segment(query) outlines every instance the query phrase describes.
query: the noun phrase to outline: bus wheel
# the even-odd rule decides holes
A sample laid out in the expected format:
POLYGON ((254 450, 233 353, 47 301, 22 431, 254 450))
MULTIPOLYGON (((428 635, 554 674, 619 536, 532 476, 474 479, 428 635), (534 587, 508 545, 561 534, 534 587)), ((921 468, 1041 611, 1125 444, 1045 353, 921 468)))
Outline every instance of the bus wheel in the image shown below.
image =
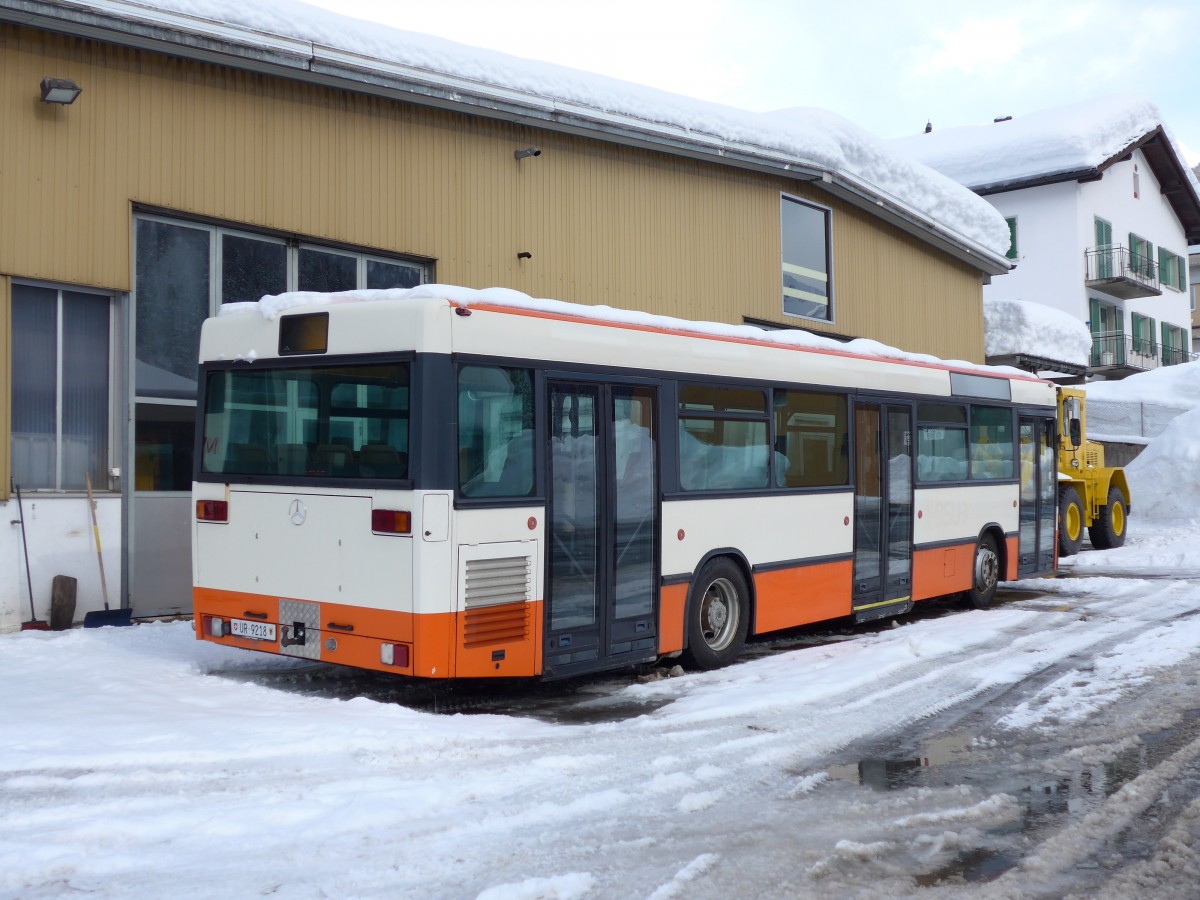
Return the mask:
POLYGON ((1063 486, 1059 493, 1059 516, 1058 557, 1065 557, 1077 554, 1082 542, 1084 527, 1084 513, 1081 500, 1077 490, 1072 486, 1063 486))
POLYGON ((748 627, 749 591, 740 568, 728 558, 717 558, 705 565, 694 582, 688 605, 686 629, 688 641, 687 658, 692 667, 705 670, 719 668, 732 662, 739 654, 745 642, 748 627))
POLYGON ((995 540, 991 535, 984 534, 980 539, 976 547, 972 572, 972 587, 965 594, 968 605, 978 609, 983 609, 991 606, 996 593, 1000 572, 1000 561, 995 540))
POLYGON ((1114 487, 1109 490, 1106 506, 1100 510, 1093 524, 1088 530, 1092 546, 1097 549, 1109 549, 1123 546, 1127 529, 1127 511, 1125 497, 1119 488, 1114 487))

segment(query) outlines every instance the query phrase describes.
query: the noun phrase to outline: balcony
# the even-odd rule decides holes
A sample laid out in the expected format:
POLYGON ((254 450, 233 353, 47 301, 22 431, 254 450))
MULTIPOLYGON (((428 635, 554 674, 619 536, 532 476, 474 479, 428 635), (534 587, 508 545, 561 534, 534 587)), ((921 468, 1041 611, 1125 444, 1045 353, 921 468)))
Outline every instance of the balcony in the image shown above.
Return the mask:
POLYGON ((1111 246, 1103 248, 1086 250, 1086 286, 1120 299, 1134 299, 1162 295, 1157 262, 1146 256, 1135 253, 1121 246, 1111 246))
POLYGON ((1120 377, 1165 366, 1175 365, 1196 360, 1200 354, 1192 353, 1176 348, 1165 347, 1152 340, 1136 339, 1118 331, 1093 335, 1093 345, 1090 358, 1091 371, 1113 377, 1120 377))

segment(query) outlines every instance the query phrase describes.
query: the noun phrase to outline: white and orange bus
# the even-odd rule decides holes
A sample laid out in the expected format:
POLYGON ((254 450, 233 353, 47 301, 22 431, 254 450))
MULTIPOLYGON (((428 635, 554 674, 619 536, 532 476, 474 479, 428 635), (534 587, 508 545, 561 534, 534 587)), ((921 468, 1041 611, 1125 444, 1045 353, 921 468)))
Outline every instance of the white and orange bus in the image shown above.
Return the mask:
POLYGON ((998 582, 1053 570, 1056 532, 1055 387, 1013 371, 859 354, 801 332, 764 332, 436 286, 404 291, 270 298, 203 325, 193 541, 194 608, 198 638, 251 649, 426 678, 566 676, 683 655, 696 668, 718 667, 735 659, 748 636, 845 616, 861 621, 907 612, 919 600, 961 593, 980 608, 991 603, 998 582))

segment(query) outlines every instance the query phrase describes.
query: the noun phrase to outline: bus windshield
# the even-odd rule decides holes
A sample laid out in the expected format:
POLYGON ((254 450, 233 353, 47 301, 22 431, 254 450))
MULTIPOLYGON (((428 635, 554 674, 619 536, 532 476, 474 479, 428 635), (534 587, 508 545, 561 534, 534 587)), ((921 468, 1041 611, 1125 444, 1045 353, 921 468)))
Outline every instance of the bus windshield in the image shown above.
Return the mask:
POLYGON ((265 476, 299 480, 308 478, 407 479, 409 475, 410 365, 404 361, 372 364, 211 370, 207 375, 200 473, 227 476, 265 476))

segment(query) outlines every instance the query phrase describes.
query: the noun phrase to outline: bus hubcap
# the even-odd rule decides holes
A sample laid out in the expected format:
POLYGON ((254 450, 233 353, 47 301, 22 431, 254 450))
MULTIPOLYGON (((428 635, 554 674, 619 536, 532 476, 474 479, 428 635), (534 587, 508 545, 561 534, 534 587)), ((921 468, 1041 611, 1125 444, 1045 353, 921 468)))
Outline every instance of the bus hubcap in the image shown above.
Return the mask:
POLYGON ((700 613, 701 626, 706 644, 714 650, 721 650, 729 644, 737 627, 738 611, 736 592, 728 580, 722 578, 714 581, 705 592, 700 613))

